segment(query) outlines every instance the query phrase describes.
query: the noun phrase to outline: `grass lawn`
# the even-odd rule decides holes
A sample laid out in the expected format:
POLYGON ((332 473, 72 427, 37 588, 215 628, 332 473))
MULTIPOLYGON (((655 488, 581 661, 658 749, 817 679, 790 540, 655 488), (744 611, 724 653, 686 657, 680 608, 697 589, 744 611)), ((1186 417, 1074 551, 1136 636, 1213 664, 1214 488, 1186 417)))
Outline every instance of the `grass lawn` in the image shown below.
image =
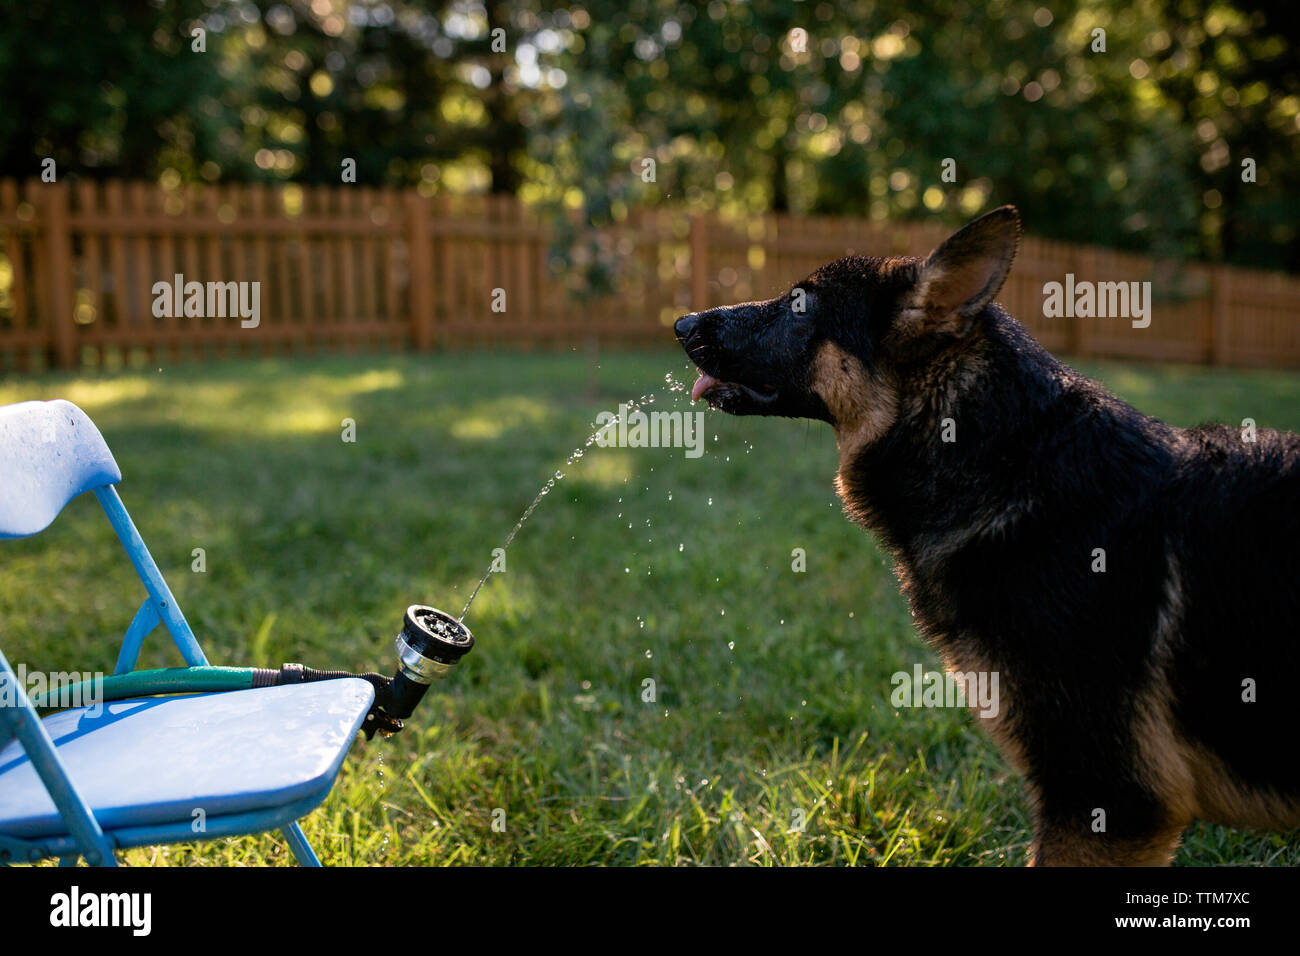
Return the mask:
MULTIPOLYGON (((963 710, 892 709, 890 674, 939 664, 917 638, 885 557, 869 536, 843 519, 831 485, 837 455, 825 425, 707 414, 707 454, 688 460, 681 449, 591 449, 538 508, 467 616, 478 646, 451 678, 433 689, 400 736, 355 744, 333 793, 302 825, 326 864, 778 864, 1013 865, 1026 860, 1028 811, 1018 782, 963 710), (806 573, 791 571, 793 548, 806 549, 806 573), (654 680, 655 701, 643 701, 645 680, 654 680), (492 829, 495 810, 504 810, 504 832, 492 829)), ((390 355, 251 361, 0 381, 0 403, 64 396, 82 406, 101 427, 126 477, 119 489, 213 663, 275 666, 282 662, 392 672, 392 641, 407 603, 432 603, 456 613, 533 494, 585 437, 598 412, 653 391, 657 409, 687 408, 687 399, 664 388, 664 373, 692 380, 679 352, 602 355, 596 380, 581 353, 390 355), (191 571, 193 548, 205 549, 206 572, 191 571), (343 419, 356 420, 356 442, 341 440, 343 419)), ((81 497, 40 537, 0 544, 0 634, 10 661, 46 670, 112 670, 120 638, 143 594, 91 495, 81 497)), ((1293 374, 1111 364, 1084 367, 1137 406, 1183 426, 1212 419, 1300 430, 1300 378, 1293 374)), ((1189 832, 1179 864, 1300 863, 1300 834, 1260 834, 1202 825, 1189 832)), ((212 865, 292 861, 283 839, 273 835, 126 852, 127 862, 212 865)), ((141 667, 179 665, 160 630, 147 641, 141 667)), ((1279 759, 1290 759, 1290 738, 1279 728, 1279 759)))

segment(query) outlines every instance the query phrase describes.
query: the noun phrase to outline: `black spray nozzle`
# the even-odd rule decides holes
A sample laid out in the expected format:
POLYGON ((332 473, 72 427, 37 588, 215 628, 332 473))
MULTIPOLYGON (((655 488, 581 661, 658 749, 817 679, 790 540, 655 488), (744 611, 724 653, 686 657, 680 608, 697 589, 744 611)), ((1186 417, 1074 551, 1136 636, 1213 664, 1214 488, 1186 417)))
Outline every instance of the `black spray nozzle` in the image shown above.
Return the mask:
POLYGON ((402 630, 395 641, 399 662, 390 686, 384 708, 390 716, 400 719, 408 717, 423 697, 431 683, 444 677, 473 646, 473 635, 459 620, 447 613, 427 605, 411 605, 406 611, 402 630))

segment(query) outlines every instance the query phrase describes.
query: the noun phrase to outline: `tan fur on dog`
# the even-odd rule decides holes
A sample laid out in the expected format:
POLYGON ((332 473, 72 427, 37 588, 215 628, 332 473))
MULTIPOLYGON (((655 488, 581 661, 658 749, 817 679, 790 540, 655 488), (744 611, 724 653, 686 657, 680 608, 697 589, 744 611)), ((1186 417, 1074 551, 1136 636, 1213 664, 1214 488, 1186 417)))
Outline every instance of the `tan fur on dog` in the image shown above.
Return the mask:
POLYGON ((860 360, 832 342, 822 344, 812 362, 812 390, 819 395, 831 413, 840 455, 841 472, 858 452, 883 436, 894 423, 898 413, 897 391, 888 383, 869 375, 860 360))

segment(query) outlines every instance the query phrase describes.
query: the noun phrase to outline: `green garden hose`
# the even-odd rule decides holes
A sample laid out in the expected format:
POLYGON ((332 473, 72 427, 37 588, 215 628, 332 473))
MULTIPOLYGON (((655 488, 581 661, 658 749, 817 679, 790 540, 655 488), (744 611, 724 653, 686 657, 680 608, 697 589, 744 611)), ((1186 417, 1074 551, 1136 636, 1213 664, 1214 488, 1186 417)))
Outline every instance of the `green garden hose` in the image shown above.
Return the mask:
POLYGON ((348 678, 366 680, 375 690, 375 701, 360 729, 369 740, 377 733, 390 734, 402 729, 403 721, 384 711, 384 705, 393 706, 392 679, 376 673, 355 673, 333 670, 320 670, 288 662, 277 669, 242 667, 199 666, 136 671, 58 687, 41 694, 32 695, 31 702, 36 709, 46 711, 156 695, 223 692, 348 678))
POLYGON ((258 668, 244 667, 197 666, 136 671, 106 676, 102 678, 59 687, 32 697, 31 702, 37 709, 46 710, 80 705, 84 703, 110 701, 151 695, 241 690, 253 687, 258 668))

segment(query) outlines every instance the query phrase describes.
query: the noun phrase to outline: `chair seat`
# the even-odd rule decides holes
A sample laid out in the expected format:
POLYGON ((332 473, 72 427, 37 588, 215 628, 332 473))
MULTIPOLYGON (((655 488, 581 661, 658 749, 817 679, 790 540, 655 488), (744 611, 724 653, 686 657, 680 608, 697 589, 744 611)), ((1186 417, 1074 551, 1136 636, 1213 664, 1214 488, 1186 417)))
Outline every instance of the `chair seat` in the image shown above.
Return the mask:
MULTIPOLYGON (((372 702, 375 691, 364 679, 344 679, 201 695, 124 700, 58 712, 43 721, 72 780, 103 829, 194 821, 200 809, 204 819, 280 807, 318 795, 323 801, 372 702)), ((64 835, 67 829, 20 744, 15 739, 0 751, 0 834, 30 839, 64 835)))

